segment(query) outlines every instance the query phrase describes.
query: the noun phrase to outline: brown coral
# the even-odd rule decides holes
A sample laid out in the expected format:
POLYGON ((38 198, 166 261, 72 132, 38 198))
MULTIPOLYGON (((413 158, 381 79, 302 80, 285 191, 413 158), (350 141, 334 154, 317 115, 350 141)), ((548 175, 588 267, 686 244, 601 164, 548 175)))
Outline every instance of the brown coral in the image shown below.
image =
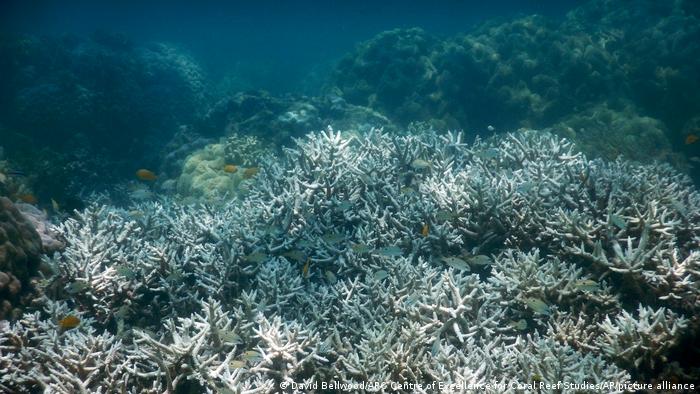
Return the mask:
POLYGON ((33 226, 19 211, 10 200, 4 197, 0 197, 0 274, 3 284, 0 288, 0 304, 7 306, 0 309, 0 319, 5 319, 8 305, 17 305, 21 291, 28 288, 29 279, 36 274, 39 266, 42 243, 40 238, 33 226))

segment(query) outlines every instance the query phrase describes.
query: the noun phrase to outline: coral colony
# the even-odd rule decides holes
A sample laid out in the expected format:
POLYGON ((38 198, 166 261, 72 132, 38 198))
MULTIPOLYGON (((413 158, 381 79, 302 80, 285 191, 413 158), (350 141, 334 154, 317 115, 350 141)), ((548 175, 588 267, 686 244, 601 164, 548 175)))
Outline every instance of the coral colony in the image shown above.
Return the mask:
POLYGON ((440 37, 418 28, 387 30, 361 43, 334 64, 314 90, 300 82, 298 91, 287 94, 240 89, 254 85, 233 69, 214 76, 179 44, 150 43, 104 32, 81 36, 0 35, 0 243, 0 393, 372 393, 552 393, 695 392, 700 381, 700 172, 700 54, 700 2, 689 0, 628 2, 592 0, 558 19, 535 15, 487 21, 464 32, 440 37))
POLYGON ((123 209, 95 202, 54 228, 66 248, 42 259, 46 273, 36 286, 43 291, 34 311, 12 322, 3 320, 0 332, 0 391, 21 392, 36 387, 52 393, 121 392, 125 393, 404 392, 617 392, 655 388, 657 383, 639 378, 663 366, 669 351, 691 330, 700 305, 700 195, 686 176, 665 165, 588 159, 569 141, 545 132, 524 130, 466 144, 460 133, 438 133, 427 127, 408 135, 374 129, 364 133, 343 133, 329 129, 302 137, 280 157, 268 156, 243 193, 220 207, 181 203, 168 197, 123 209))

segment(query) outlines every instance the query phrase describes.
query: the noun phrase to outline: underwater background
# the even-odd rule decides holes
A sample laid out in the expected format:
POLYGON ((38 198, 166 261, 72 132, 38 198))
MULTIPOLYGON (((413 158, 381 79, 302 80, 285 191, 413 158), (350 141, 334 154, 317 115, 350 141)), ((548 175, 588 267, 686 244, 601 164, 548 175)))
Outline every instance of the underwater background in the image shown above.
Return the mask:
POLYGON ((700 191, 700 3, 693 1, 409 1, 110 2, 0 1, 0 392, 252 393, 257 392, 694 392, 700 383, 700 191))

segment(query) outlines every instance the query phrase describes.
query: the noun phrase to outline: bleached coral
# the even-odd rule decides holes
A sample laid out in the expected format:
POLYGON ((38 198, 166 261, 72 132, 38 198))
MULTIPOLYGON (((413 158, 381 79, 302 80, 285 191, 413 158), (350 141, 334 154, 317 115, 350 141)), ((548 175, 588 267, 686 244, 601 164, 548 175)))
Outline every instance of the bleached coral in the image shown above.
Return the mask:
POLYGON ((608 315, 599 325, 604 334, 596 341, 604 353, 620 360, 638 367, 644 363, 653 368, 656 362, 666 362, 665 352, 676 344, 680 333, 688 326, 685 318, 663 308, 654 309, 640 305, 638 309, 637 317, 624 310, 612 320, 608 315))
POLYGON ((46 300, 44 310, 25 315, 21 320, 7 325, 0 332, 0 389, 7 392, 24 392, 30 387, 35 386, 52 393, 79 393, 131 390, 133 386, 126 368, 128 361, 120 339, 106 331, 93 328, 94 319, 80 313, 81 323, 77 328, 65 331, 58 321, 72 312, 66 303, 46 300))
MULTIPOLYGON (((67 243, 65 251, 45 260, 57 271, 43 289, 48 298, 65 299, 60 314, 79 309, 82 327, 63 334, 94 335, 105 350, 88 357, 95 363, 104 363, 111 351, 110 378, 138 392, 168 392, 186 387, 204 392, 274 392, 293 382, 310 384, 335 381, 351 384, 372 381, 400 384, 378 391, 427 392, 429 382, 486 384, 495 382, 624 381, 667 357, 675 343, 695 324, 684 316, 697 313, 698 194, 686 178, 665 166, 587 160, 572 144, 544 132, 524 131, 466 145, 458 132, 440 135, 429 128, 410 135, 390 135, 379 130, 349 137, 329 129, 299 140, 282 158, 265 164, 245 197, 213 208, 206 205, 184 206, 169 200, 140 204, 125 210, 95 204, 58 227, 67 243), (642 302, 638 316, 630 313, 642 302)), ((39 329, 19 324, 0 333, 0 369, 29 371, 35 367, 32 354, 46 355, 49 341, 34 341, 23 351, 13 344, 16 338, 34 338, 39 329)), ((6 375, 1 382, 11 389, 71 380, 64 371, 55 375, 6 375)), ((52 349, 81 345, 54 340, 52 349)))

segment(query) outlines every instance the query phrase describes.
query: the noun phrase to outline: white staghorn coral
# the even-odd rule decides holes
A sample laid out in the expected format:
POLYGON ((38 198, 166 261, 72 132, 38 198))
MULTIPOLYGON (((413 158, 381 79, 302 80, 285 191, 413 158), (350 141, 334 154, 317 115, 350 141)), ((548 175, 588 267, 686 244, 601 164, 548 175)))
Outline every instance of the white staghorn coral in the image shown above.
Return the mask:
POLYGON ((688 326, 685 318, 663 308, 655 309, 639 305, 636 319, 631 313, 623 310, 612 320, 609 315, 599 325, 604 334, 595 342, 604 353, 626 363, 634 364, 635 368, 645 363, 653 369, 655 362, 666 362, 664 355, 667 350, 675 345, 680 333, 688 326))
POLYGON ((698 313, 699 194, 684 177, 663 166, 586 160, 570 143, 543 132, 524 131, 466 145, 458 132, 439 135, 428 128, 412 135, 390 135, 377 129, 364 135, 347 136, 329 129, 302 139, 280 159, 264 165, 244 198, 215 208, 204 205, 185 206, 170 200, 140 204, 125 210, 94 204, 58 227, 67 244, 64 252, 47 259, 57 273, 44 285, 44 306, 61 305, 60 314, 78 314, 84 324, 52 341, 56 317, 46 310, 0 332, 0 371, 25 371, 1 375, 0 387, 14 390, 34 386, 81 387, 100 392, 109 388, 82 371, 68 373, 50 362, 41 368, 34 363, 63 354, 73 360, 87 355, 92 365, 110 364, 99 377, 128 392, 160 393, 181 390, 234 393, 277 392, 292 384, 391 382, 399 385, 377 391, 430 392, 429 383, 502 383, 484 392, 514 391, 508 383, 572 381, 607 382, 643 375, 667 356, 682 335, 697 324, 683 317, 698 313))
POLYGON ((104 392, 108 390, 120 391, 130 389, 127 357, 120 339, 106 331, 98 332, 93 326, 94 320, 81 314, 79 327, 67 330, 61 326, 60 321, 71 312, 66 303, 53 301, 46 299, 44 311, 26 315, 20 320, 4 328, 0 334, 0 389, 7 392, 22 392, 33 386, 39 387, 46 392, 57 393, 81 393, 104 392))

